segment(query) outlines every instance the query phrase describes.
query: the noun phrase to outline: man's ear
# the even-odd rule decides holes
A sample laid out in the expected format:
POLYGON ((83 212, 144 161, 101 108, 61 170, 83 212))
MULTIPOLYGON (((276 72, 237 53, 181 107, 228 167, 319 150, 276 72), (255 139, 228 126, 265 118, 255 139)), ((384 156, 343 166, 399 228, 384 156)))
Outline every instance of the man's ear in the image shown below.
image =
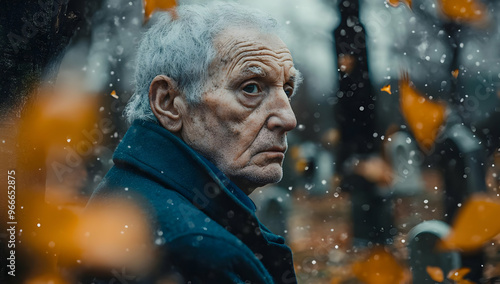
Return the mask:
POLYGON ((180 131, 182 127, 182 121, 178 103, 182 99, 175 80, 165 75, 157 75, 150 84, 149 95, 149 100, 152 111, 161 125, 172 133, 176 133, 180 131), (174 103, 175 100, 177 103, 174 103))

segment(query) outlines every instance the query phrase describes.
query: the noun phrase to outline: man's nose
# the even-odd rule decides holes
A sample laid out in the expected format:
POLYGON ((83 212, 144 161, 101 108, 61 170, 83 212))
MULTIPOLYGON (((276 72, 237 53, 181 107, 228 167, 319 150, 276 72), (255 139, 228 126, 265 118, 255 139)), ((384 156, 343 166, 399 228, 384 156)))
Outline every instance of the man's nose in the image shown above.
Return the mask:
POLYGON ((279 130, 282 132, 286 132, 291 130, 295 128, 297 124, 296 118, 291 106, 290 101, 287 95, 283 89, 280 89, 273 94, 272 98, 269 102, 270 115, 268 120, 267 125, 270 130, 279 130))

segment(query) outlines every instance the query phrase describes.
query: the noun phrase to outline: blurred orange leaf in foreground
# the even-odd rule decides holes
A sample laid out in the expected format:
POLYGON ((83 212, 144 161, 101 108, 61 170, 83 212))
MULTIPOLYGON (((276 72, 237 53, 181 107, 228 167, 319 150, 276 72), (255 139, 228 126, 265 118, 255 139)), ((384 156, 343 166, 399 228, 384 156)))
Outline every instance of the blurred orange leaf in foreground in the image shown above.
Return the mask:
POLYGON ((400 105, 402 112, 408 123, 420 147, 429 151, 436 138, 439 128, 443 123, 445 119, 445 110, 446 108, 444 104, 431 101, 418 92, 410 82, 409 77, 405 72, 399 82, 400 94, 400 105))
POLYGON ((356 262, 352 265, 352 272, 358 279, 364 283, 371 284, 390 284, 405 283, 405 272, 403 268, 390 253, 383 248, 379 247, 373 249, 368 257, 364 260, 356 262))
POLYGON ((121 200, 117 199, 112 202, 108 202, 96 205, 92 207, 87 207, 86 212, 81 218, 75 236, 76 242, 82 251, 82 261, 91 266, 106 267, 125 267, 139 272, 146 271, 152 266, 152 252, 151 241, 148 233, 150 229, 143 211, 134 204, 126 200, 121 200))
POLYGON ((29 141, 36 141, 37 146, 65 143, 67 138, 71 137, 73 141, 82 138, 82 129, 92 129, 93 124, 97 121, 97 96, 72 90, 65 88, 55 90, 45 87, 39 87, 36 99, 36 103, 30 103, 34 106, 25 115, 23 121, 26 125, 23 124, 21 131, 20 139, 25 139, 29 141))
POLYGON ((444 274, 440 267, 428 266, 427 265, 426 270, 431 279, 435 281, 440 282, 444 281, 444 274))
POLYGON ((330 284, 340 284, 342 280, 342 278, 338 277, 334 277, 336 278, 331 279, 330 284))
POLYGON ((475 284, 477 283, 466 279, 462 279, 462 280, 455 281, 456 284, 475 284))
POLYGON ((473 251, 481 248, 483 244, 491 239, 500 233, 500 222, 498 222, 498 216, 500 216, 500 204, 492 199, 485 196, 474 196, 460 209, 454 222, 450 233, 439 245, 441 249, 446 249, 468 251, 473 251))
POLYGON ((176 6, 176 1, 174 0, 144 0, 144 6, 145 16, 144 16, 146 21, 149 19, 155 10, 167 10, 176 6))
POLYGON ((68 282, 64 280, 58 275, 46 274, 42 275, 35 276, 33 277, 28 279, 23 283, 28 284, 45 284, 49 283, 54 284, 65 284, 68 282))

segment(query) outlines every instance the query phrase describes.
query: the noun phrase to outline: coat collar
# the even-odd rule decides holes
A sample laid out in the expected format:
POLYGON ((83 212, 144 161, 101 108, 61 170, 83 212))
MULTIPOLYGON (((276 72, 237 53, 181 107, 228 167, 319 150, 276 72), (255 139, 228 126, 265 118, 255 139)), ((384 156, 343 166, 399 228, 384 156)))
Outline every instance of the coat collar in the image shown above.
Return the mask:
POLYGON ((248 196, 239 196, 233 192, 239 189, 219 170, 180 139, 156 123, 136 120, 129 129, 117 148, 113 157, 116 166, 130 167, 162 184, 166 189, 170 189, 178 192, 214 220, 241 239, 249 232, 254 232, 259 235, 261 234, 258 220, 255 215, 255 206, 248 196))

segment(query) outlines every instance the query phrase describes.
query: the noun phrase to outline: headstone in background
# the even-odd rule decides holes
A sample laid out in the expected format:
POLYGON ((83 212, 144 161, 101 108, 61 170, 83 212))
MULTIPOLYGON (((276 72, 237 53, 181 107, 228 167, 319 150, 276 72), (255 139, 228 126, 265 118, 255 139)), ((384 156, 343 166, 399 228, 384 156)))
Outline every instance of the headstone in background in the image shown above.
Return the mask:
POLYGON ((450 232, 450 227, 444 222, 436 220, 432 220, 421 223, 413 228, 408 235, 409 261, 412 274, 413 283, 424 284, 435 284, 436 282, 427 271, 428 267, 436 267, 442 270, 443 274, 447 275, 450 271, 461 267, 461 263, 460 254, 457 252, 441 252, 437 250, 436 245, 440 239, 444 238, 450 232))
POLYGON ((414 139, 406 132, 399 131, 391 135, 391 141, 386 143, 385 149, 393 168, 394 176, 391 192, 398 196, 415 196, 422 192, 424 186, 421 171, 420 169, 422 161, 422 157, 414 139))
POLYGON ((256 214, 259 220, 272 232, 287 238, 287 229, 288 217, 292 204, 291 198, 286 189, 275 186, 269 186, 263 188, 257 192, 252 193, 251 197, 257 208, 256 214))

